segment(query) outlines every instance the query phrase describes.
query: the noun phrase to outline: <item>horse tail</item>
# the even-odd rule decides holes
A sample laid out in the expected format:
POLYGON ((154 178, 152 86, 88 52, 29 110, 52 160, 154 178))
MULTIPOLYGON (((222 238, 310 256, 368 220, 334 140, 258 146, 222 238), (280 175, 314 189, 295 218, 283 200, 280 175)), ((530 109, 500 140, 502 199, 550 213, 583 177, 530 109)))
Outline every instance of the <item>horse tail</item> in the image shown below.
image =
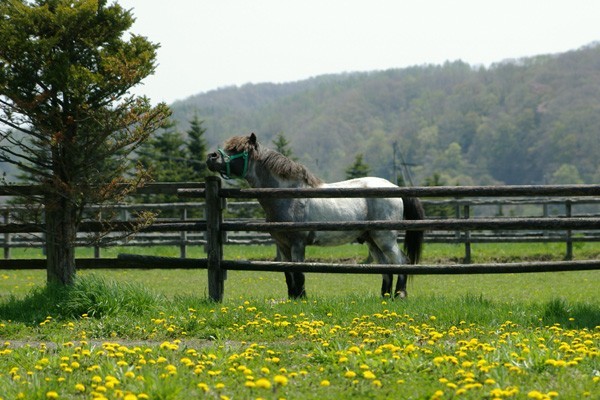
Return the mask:
MULTIPOLYGON (((424 239, 424 232, 420 230, 409 230, 405 232, 404 247, 404 251, 408 256, 411 264, 417 264, 421 256, 424 239)), ((402 198, 404 205, 404 220, 421 220, 425 218, 425 213, 421 202, 418 198, 410 197, 402 198)))

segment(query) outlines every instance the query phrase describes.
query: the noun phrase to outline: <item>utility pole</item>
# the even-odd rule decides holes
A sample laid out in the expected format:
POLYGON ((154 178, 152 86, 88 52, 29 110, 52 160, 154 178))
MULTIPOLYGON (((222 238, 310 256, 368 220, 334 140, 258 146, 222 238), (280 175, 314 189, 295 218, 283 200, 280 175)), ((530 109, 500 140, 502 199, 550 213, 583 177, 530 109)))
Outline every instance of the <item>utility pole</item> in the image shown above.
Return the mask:
POLYGON ((398 148, 398 142, 394 141, 392 145, 393 149, 393 169, 394 179, 395 179, 394 183, 398 183, 398 167, 397 158, 401 159, 400 160, 400 170, 404 183, 409 186, 414 186, 410 172, 409 167, 415 165, 410 163, 405 162, 402 152, 398 148))

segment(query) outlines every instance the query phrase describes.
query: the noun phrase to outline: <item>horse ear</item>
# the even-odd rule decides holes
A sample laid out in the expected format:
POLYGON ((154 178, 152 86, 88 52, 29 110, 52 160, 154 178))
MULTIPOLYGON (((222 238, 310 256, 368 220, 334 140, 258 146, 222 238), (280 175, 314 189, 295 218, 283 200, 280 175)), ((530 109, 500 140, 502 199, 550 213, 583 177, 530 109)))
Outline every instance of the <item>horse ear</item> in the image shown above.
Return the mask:
POLYGON ((251 133, 249 137, 249 143, 251 146, 256 148, 257 146, 257 138, 255 134, 256 133, 251 133))

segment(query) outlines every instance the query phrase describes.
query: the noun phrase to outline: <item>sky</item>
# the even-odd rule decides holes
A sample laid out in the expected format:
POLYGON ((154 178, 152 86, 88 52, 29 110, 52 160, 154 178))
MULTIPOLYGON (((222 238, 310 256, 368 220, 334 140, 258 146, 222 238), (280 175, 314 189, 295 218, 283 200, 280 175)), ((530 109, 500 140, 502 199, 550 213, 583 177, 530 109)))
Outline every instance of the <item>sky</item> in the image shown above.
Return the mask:
POLYGON ((153 103, 163 101, 169 104, 197 94, 229 86, 267 82, 279 83, 297 81, 324 74, 381 70, 461 60, 473 65, 489 66, 496 62, 543 54, 554 54, 576 49, 600 40, 600 1, 592 0, 271 0, 117 0, 125 9, 131 9, 136 21, 130 32, 147 37, 152 42, 160 44, 155 74, 145 79, 143 85, 135 88, 132 93, 149 96, 153 103))

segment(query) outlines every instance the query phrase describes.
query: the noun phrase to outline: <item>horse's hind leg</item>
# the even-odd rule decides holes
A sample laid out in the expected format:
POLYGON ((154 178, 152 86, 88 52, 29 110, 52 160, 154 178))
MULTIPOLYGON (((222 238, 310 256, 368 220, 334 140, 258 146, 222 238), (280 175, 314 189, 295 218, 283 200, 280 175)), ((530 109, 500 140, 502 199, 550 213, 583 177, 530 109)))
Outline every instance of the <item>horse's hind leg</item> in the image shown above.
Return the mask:
MULTIPOLYGON (((370 256, 376 263, 383 264, 389 263, 383 253, 370 238, 366 241, 369 248, 369 254, 370 256)), ((382 274, 382 282, 381 293, 382 297, 389 296, 391 295, 391 293, 393 282, 393 274, 382 274)))
MULTIPOLYGON (((406 259, 399 248, 396 239, 396 232, 392 231, 378 231, 372 233, 371 237, 374 247, 377 247, 379 251, 383 254, 384 262, 391 264, 405 264, 406 259)), ((398 280, 394 294, 394 297, 405 298, 407 297, 406 285, 407 275, 398 275, 398 280)), ((391 292, 391 288, 393 283, 393 278, 390 274, 389 281, 389 286, 388 293, 391 292)), ((384 276, 384 286, 386 283, 386 279, 384 276)))

